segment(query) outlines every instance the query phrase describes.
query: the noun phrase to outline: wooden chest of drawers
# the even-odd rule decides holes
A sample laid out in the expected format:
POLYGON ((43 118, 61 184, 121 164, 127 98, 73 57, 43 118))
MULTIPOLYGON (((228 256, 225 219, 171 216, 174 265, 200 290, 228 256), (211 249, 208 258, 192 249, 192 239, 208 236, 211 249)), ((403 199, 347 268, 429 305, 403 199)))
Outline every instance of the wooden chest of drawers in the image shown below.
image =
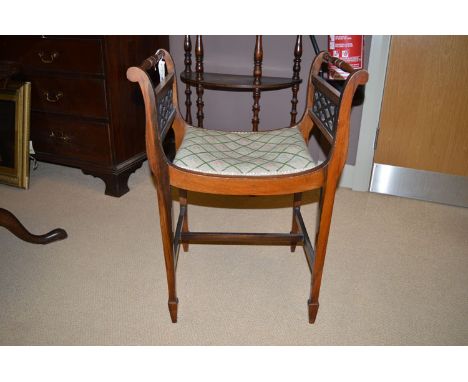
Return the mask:
POLYGON ((31 138, 38 160, 81 168, 83 172, 101 178, 106 184, 105 193, 116 197, 128 192, 128 178, 145 160, 144 106, 137 88, 126 79, 127 67, 137 64, 160 48, 170 49, 168 36, 104 36, 100 37, 60 36, 1 36, 0 41, 0 59, 19 62, 22 68, 22 79, 32 82, 31 95, 31 138))

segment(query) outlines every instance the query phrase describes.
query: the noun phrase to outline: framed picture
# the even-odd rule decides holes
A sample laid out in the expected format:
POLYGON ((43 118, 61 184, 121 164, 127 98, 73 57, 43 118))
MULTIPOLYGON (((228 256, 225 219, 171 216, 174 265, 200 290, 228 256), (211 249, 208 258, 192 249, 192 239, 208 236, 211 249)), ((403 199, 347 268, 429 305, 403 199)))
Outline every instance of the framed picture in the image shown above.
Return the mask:
POLYGON ((0 88, 0 183, 8 184, 18 187, 27 189, 29 185, 29 147, 30 125, 30 104, 31 84, 28 82, 23 83, 9 82, 5 88, 0 88))

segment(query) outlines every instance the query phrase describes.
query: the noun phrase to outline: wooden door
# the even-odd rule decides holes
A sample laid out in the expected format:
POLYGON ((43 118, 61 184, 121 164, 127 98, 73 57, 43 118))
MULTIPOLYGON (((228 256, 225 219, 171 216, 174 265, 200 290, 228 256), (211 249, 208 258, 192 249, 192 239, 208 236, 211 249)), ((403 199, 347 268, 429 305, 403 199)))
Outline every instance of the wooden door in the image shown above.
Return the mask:
MULTIPOLYGON (((381 111, 377 145, 374 158, 374 163, 417 171, 468 177, 468 36, 394 36, 391 41, 384 94, 381 111)), ((458 178, 458 184, 466 185, 467 178, 458 178)))

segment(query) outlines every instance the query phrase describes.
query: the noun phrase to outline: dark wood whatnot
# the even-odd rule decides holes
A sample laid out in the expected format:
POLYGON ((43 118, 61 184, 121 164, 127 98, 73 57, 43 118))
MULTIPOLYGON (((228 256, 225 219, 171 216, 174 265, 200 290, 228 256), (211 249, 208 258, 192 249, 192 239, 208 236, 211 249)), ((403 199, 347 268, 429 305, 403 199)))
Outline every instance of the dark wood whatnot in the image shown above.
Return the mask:
MULTIPOLYGON (((292 78, 280 77, 271 77, 263 76, 260 84, 255 84, 255 80, 252 76, 246 75, 223 74, 215 73, 204 73, 203 78, 199 80, 197 78, 197 73, 191 72, 187 74, 182 72, 181 76, 187 85, 196 86, 199 84, 205 89, 231 91, 246 91, 251 92, 257 88, 262 91, 274 90, 278 90, 292 87, 293 83, 292 78)), ((297 84, 301 83, 298 79, 297 84)))
POLYGON ((85 173, 101 178, 106 184, 105 194, 119 197, 129 191, 127 183, 130 175, 141 166, 146 158, 144 136, 144 107, 140 95, 125 78, 126 69, 135 62, 153 53, 159 48, 169 49, 169 36, 1 36, 0 41, 0 60, 17 61, 21 67, 21 78, 32 83, 31 108, 31 136, 37 159, 54 163, 80 168, 85 173))
POLYGON ((293 252, 298 244, 302 246, 312 274, 308 304, 309 323, 314 323, 318 312, 320 288, 337 185, 347 157, 351 108, 353 97, 359 85, 364 85, 368 79, 368 72, 364 70, 353 70, 349 65, 325 52, 321 52, 312 63, 307 83, 306 110, 296 127, 307 144, 313 132, 325 136, 324 141, 329 143, 326 160, 313 168, 292 174, 269 176, 251 176, 210 174, 187 170, 173 164, 161 148, 167 131, 174 131, 176 148, 180 147, 189 126, 180 113, 178 107, 177 84, 172 56, 164 50, 159 50, 156 54, 146 59, 141 66, 128 68, 127 76, 130 81, 139 83, 144 98, 147 118, 146 123, 146 142, 149 162, 157 192, 158 206, 169 296, 168 305, 172 322, 177 322, 178 301, 176 287, 176 269, 181 245, 186 252, 190 243, 288 245, 293 252), (290 233, 246 233, 190 232, 188 225, 187 191, 229 195, 293 195, 293 218, 290 233), (301 213, 301 192, 319 188, 318 228, 313 243, 307 232, 301 213), (350 73, 340 93, 318 75, 322 65, 330 63, 350 73), (167 74, 163 82, 156 86, 150 81, 150 74, 154 72, 163 57, 167 66, 167 74), (171 187, 179 189, 180 211, 174 232, 173 228, 171 187))
POLYGON ((190 124, 192 123, 191 106, 191 86, 196 87, 197 101, 196 99, 197 111, 197 117, 198 127, 203 127, 203 123, 204 115, 203 110, 204 104, 203 99, 204 89, 230 91, 247 91, 252 92, 254 102, 252 108, 253 115, 252 122, 252 130, 258 132, 260 107, 260 99, 262 91, 270 91, 288 88, 292 88, 291 127, 296 123, 297 107, 297 95, 301 81, 299 77, 302 52, 302 36, 297 36, 294 51, 293 73, 291 78, 262 76, 262 71, 263 55, 262 36, 256 36, 254 52, 254 67, 252 75, 238 75, 222 73, 214 73, 204 72, 203 60, 204 56, 204 49, 202 36, 196 36, 195 55, 195 73, 191 68, 191 55, 192 45, 190 36, 186 35, 184 41, 185 60, 184 61, 185 69, 180 75, 181 81, 186 84, 186 88, 185 92, 186 98, 185 104, 186 110, 185 120, 190 124))

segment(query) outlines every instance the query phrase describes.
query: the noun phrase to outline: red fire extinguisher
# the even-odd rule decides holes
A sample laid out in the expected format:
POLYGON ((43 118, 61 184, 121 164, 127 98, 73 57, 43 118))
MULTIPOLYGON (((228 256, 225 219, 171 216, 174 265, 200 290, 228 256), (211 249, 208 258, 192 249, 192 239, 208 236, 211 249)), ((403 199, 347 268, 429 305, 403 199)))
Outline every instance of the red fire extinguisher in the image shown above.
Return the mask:
MULTIPOLYGON (((330 55, 341 59, 347 62, 355 69, 362 69, 363 65, 364 45, 364 35, 328 35, 328 51, 330 55)), ((344 80, 349 74, 345 72, 333 65, 329 65, 329 79, 334 80, 344 80)))

